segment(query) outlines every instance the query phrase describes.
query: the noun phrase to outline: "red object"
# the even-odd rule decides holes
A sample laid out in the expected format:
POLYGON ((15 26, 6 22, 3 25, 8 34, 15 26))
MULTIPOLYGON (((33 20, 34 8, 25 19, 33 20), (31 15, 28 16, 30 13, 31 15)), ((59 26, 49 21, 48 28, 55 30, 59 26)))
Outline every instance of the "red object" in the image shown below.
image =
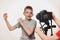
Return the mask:
POLYGON ((56 34, 59 39, 60 39, 60 29, 56 34))

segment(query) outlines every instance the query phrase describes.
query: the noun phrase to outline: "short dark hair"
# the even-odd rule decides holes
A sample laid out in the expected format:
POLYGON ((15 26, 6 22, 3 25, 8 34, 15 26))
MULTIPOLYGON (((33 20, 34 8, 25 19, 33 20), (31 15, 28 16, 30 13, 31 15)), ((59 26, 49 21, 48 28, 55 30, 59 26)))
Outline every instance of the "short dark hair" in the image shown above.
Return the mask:
POLYGON ((27 9, 31 9, 33 12, 33 8, 30 6, 26 6, 24 10, 25 11, 27 9))

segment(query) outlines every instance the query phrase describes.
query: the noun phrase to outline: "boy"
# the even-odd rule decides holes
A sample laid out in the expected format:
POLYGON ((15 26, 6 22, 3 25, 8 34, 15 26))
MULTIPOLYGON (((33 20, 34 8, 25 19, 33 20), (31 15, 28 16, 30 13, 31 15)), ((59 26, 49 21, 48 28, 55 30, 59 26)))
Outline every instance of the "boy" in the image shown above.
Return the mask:
POLYGON ((12 26, 10 25, 7 19, 8 16, 6 12, 3 16, 3 17, 6 23, 9 30, 11 31, 17 28, 20 28, 21 26, 22 30, 22 35, 20 39, 21 40, 34 40, 35 39, 34 32, 36 25, 36 21, 31 18, 33 15, 33 8, 30 6, 26 6, 23 13, 25 17, 25 19, 24 20, 20 19, 18 19, 18 23, 16 25, 12 26))
MULTIPOLYGON (((35 30, 37 34, 41 37, 42 40, 60 40, 60 30, 55 34, 54 35, 49 37, 47 36, 43 33, 41 28, 36 28, 36 30, 35 30)), ((53 15, 53 19, 60 28, 60 20, 59 19, 54 16, 56 15, 53 15)))

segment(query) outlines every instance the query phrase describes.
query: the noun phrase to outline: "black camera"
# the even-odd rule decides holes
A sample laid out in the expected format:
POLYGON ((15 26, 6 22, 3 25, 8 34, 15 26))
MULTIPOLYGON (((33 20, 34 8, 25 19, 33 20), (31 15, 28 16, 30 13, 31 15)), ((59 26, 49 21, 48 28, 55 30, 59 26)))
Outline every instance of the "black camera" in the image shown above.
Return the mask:
POLYGON ((39 12, 36 16, 36 17, 40 22, 40 23, 41 27, 46 35, 47 35, 48 28, 49 29, 51 29, 51 35, 53 35, 52 31, 52 27, 53 28, 57 27, 54 25, 52 25, 52 21, 53 17, 52 16, 52 12, 48 12, 47 10, 43 10, 39 12), (46 24, 47 26, 48 27, 44 27, 44 28, 42 27, 46 24), (44 22, 45 24, 43 26, 41 23, 44 22), (51 25, 50 26, 49 19, 51 21, 51 25))
POLYGON ((51 20, 52 18, 52 12, 48 12, 45 10, 43 10, 39 12, 36 16, 37 19, 41 21, 39 22, 44 22, 48 20, 51 20))

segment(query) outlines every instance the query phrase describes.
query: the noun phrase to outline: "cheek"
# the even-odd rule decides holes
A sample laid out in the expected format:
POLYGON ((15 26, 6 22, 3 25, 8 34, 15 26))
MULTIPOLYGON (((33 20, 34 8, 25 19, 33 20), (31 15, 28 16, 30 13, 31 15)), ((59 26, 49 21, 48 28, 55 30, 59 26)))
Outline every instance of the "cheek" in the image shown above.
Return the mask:
POLYGON ((25 17, 29 16, 27 15, 29 14, 25 14, 25 17))
POLYGON ((31 14, 31 18, 33 15, 34 14, 31 14))

